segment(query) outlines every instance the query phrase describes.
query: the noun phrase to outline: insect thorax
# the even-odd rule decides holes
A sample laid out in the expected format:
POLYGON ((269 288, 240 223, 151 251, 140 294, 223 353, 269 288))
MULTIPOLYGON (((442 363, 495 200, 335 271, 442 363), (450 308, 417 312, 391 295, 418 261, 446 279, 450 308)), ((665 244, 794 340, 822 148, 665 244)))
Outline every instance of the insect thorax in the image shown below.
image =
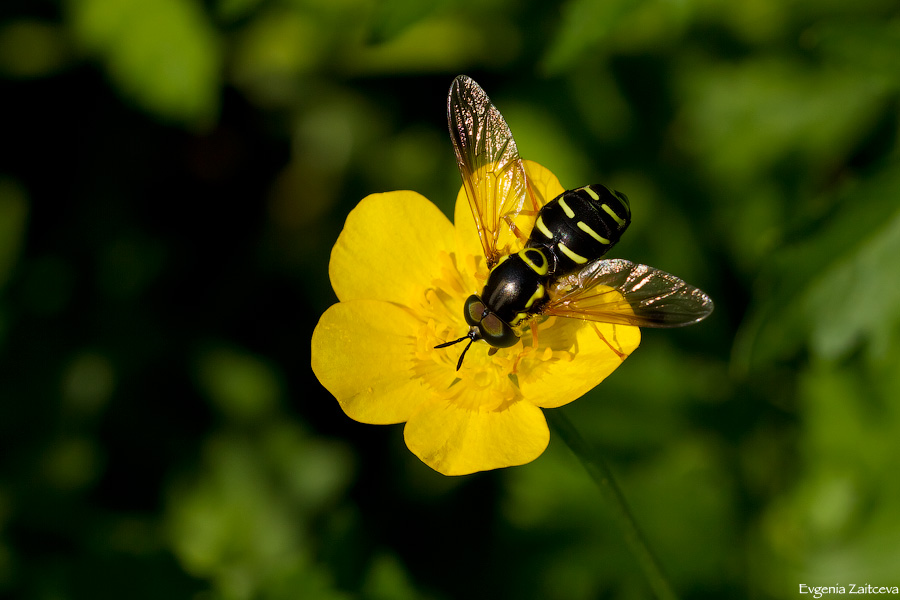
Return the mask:
POLYGON ((491 270, 481 297, 487 306, 502 320, 514 327, 534 313, 547 301, 546 284, 549 278, 549 260, 544 250, 537 248, 526 248, 517 253, 506 256, 491 270))
POLYGON ((558 278, 581 269, 590 262, 600 258, 618 241, 630 222, 630 208, 627 197, 623 193, 611 191, 603 185, 595 184, 576 189, 565 191, 543 207, 539 213, 526 246, 543 250, 549 261, 549 276, 558 278))

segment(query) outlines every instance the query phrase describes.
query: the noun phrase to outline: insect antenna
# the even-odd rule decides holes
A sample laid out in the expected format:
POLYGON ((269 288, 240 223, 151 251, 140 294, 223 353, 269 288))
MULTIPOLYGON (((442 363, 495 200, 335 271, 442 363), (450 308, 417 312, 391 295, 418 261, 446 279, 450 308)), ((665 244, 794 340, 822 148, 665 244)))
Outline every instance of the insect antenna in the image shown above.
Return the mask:
POLYGON ((447 347, 458 343, 464 340, 469 339, 469 343, 467 344, 459 358, 458 363, 456 368, 457 372, 461 367, 464 357, 471 344, 475 341, 475 337, 471 334, 467 335, 453 341, 443 343, 434 347, 435 349, 447 347))

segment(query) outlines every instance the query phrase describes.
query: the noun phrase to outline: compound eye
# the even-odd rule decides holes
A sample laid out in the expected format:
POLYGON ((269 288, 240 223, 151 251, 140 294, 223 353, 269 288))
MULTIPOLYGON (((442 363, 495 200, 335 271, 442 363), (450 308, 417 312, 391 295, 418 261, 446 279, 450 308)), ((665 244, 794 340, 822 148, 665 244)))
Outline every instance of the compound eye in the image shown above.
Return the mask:
POLYGON ((493 313, 488 313, 481 322, 479 328, 484 340, 492 346, 500 348, 508 347, 513 345, 517 342, 518 338, 512 328, 493 313))
POLYGON ((476 295, 471 295, 466 301, 464 307, 464 317, 468 325, 475 326, 482 322, 482 317, 487 311, 485 305, 476 295))
POLYGON ((489 314, 481 321, 481 328, 483 335, 487 338, 495 338, 501 336, 503 333, 503 323, 495 314, 489 314))

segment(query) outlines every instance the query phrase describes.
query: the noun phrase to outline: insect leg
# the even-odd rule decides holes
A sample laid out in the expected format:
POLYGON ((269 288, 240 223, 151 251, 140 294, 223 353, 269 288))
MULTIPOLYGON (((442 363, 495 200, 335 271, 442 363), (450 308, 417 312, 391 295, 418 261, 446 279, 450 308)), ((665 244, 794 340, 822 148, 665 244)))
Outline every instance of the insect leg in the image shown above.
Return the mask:
POLYGON ((529 184, 527 187, 527 197, 531 204, 533 213, 535 216, 546 203, 543 197, 529 184))
MULTIPOLYGON (((521 230, 515 223, 513 218, 509 215, 503 215, 503 219, 514 235, 524 242, 527 242, 529 235, 521 230)), ((539 211, 527 211, 523 210, 515 216, 536 216, 539 211)))
MULTIPOLYGON (((590 323, 592 327, 597 334, 619 358, 624 361, 628 356, 613 346, 607 339, 600 331, 594 323, 590 323)), ((614 329, 615 332, 615 325, 612 325, 614 329)))

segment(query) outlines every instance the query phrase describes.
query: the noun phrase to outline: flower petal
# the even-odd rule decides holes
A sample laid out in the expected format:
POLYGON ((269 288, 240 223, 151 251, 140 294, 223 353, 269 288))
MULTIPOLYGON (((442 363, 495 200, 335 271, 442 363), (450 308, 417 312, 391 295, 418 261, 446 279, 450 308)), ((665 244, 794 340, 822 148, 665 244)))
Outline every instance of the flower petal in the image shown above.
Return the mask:
MULTIPOLYGON (((483 251, 466 194, 465 187, 461 187, 457 197, 454 214, 454 224, 456 229, 457 245, 458 252, 462 255, 471 255, 482 257, 483 251)), ((536 194, 546 203, 553 199, 564 191, 557 177, 548 169, 533 161, 523 160, 529 185, 536 194)), ((520 218, 517 223, 523 230, 525 234, 529 234, 537 215, 529 215, 520 218)))
POLYGON ((463 408, 446 399, 433 399, 421 405, 408 422, 404 430, 404 435, 408 448, 430 467, 446 475, 459 475, 528 463, 538 457, 545 449, 549 441, 549 430, 542 411, 529 402, 513 402, 501 410, 480 411, 463 408))
POLYGON ((554 173, 540 164, 530 160, 523 160, 528 180, 531 188, 539 194, 543 198, 543 202, 546 203, 552 200, 557 196, 565 191, 565 190, 554 173))
POLYGON ((412 376, 412 362, 415 356, 416 334, 421 325, 409 312, 391 303, 374 300, 353 300, 332 305, 322 316, 313 333, 311 345, 311 366, 316 376, 325 388, 334 395, 347 415, 357 421, 373 424, 388 424, 406 421, 428 394, 420 380, 412 376))
POLYGON ((640 343, 641 336, 639 327, 588 322, 572 319, 558 319, 551 328, 538 329, 542 347, 547 341, 546 337, 571 335, 573 327, 577 351, 573 360, 555 360, 545 369, 534 369, 533 374, 523 370, 519 377, 519 384, 523 396, 541 408, 553 408, 562 406, 584 395, 611 374, 640 343))
POLYGON ((452 251, 455 241, 453 226, 437 207, 418 193, 407 191, 397 191, 366 196, 350 213, 332 252, 329 271, 332 286, 340 300, 363 299, 378 299, 405 304, 441 273, 440 250, 452 251))

